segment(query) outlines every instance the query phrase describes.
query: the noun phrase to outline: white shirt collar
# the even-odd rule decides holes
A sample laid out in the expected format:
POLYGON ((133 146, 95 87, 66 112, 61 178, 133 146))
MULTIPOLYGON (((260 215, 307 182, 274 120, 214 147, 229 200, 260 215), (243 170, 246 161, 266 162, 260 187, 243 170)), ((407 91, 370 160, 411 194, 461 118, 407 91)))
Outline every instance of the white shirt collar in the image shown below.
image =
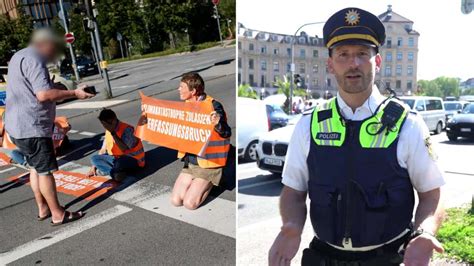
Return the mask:
POLYGON ((337 102, 341 113, 346 119, 358 121, 365 119, 373 115, 378 106, 382 103, 385 98, 380 93, 377 87, 374 84, 371 95, 360 107, 356 108, 354 113, 351 108, 346 104, 338 92, 336 96, 337 102))

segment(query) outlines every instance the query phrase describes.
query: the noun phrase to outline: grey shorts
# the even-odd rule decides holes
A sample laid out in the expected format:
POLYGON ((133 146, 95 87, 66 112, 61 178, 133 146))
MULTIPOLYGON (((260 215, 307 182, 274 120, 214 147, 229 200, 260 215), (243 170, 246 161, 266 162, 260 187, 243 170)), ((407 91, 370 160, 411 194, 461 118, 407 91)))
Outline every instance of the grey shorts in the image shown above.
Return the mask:
POLYGON ((49 175, 58 170, 58 166, 54 149, 54 145, 51 137, 30 138, 20 139, 15 139, 12 137, 12 141, 25 156, 27 162, 30 167, 36 170, 39 175, 49 175))

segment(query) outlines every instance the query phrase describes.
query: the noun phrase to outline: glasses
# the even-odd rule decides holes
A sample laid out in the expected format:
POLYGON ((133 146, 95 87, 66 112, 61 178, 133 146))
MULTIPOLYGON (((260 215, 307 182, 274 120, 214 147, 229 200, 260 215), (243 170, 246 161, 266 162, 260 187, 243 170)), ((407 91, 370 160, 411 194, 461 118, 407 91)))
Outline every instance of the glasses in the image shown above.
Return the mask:
POLYGON ((354 54, 351 54, 347 52, 343 52, 335 53, 334 57, 336 62, 341 63, 348 63, 353 61, 353 57, 357 64, 368 63, 372 57, 371 53, 369 52, 361 51, 354 54))

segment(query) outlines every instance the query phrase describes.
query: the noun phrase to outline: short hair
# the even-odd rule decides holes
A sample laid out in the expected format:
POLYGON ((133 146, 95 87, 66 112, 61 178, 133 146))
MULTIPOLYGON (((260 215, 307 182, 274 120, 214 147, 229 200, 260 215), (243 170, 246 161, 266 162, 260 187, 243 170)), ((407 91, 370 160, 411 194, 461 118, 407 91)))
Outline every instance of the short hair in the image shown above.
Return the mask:
POLYGON ((110 109, 104 108, 100 113, 98 117, 99 120, 102 121, 109 121, 115 119, 117 119, 115 112, 110 109))
POLYGON ((196 93, 198 96, 203 94, 204 92, 205 86, 203 78, 197 73, 195 72, 190 72, 182 75, 181 82, 186 83, 188 86, 189 90, 196 90, 196 93))

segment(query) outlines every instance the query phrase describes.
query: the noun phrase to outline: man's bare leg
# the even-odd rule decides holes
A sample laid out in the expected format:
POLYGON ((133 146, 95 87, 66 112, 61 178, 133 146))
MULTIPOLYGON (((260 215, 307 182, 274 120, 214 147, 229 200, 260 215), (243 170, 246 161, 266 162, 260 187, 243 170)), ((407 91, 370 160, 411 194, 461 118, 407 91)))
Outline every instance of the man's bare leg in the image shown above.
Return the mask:
POLYGON ((171 198, 171 202, 173 205, 178 207, 183 205, 183 201, 185 197, 186 193, 189 188, 191 184, 193 179, 192 175, 185 173, 180 173, 180 174, 175 182, 172 192, 171 198))
POLYGON ((194 210, 196 209, 202 204, 209 194, 213 186, 211 182, 207 180, 200 178, 193 178, 192 182, 187 191, 183 201, 184 207, 190 210, 194 210))
POLYGON ((37 203, 39 213, 37 217, 43 217, 47 216, 50 212, 48 205, 45 199, 41 193, 40 191, 39 184, 39 178, 38 174, 35 169, 30 169, 30 174, 29 178, 31 187, 34 194, 36 205, 37 203))
POLYGON ((45 199, 48 205, 52 215, 52 220, 54 223, 62 221, 64 217, 65 213, 64 209, 60 205, 58 200, 57 195, 56 187, 54 178, 52 174, 48 174, 50 175, 45 175, 39 176, 39 187, 42 195, 45 199))

